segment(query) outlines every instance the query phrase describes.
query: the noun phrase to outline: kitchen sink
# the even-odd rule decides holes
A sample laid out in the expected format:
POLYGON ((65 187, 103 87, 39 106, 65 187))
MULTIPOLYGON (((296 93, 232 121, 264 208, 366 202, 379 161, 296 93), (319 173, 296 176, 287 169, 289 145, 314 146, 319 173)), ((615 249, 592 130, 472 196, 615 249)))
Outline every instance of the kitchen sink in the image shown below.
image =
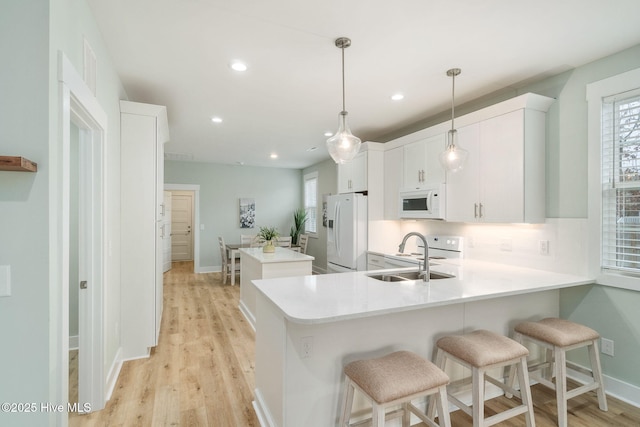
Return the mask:
MULTIPOLYGON (((396 282, 405 281, 422 280, 419 271, 399 271, 397 272, 389 272, 378 274, 372 274, 367 276, 374 279, 387 282, 396 282)), ((444 279, 449 278, 454 278, 455 276, 443 273, 431 271, 430 274, 430 280, 444 279)))

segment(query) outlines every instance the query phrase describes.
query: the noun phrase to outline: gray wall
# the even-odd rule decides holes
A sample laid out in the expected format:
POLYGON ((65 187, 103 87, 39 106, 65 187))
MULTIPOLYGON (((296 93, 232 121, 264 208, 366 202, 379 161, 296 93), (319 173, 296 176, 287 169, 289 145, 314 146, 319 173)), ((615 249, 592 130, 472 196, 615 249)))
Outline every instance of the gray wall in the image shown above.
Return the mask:
POLYGON ((302 175, 300 170, 292 169, 241 166, 193 162, 165 161, 165 174, 164 183, 169 184, 200 184, 200 224, 204 225, 204 230, 200 230, 200 269, 207 271, 220 271, 221 259, 218 244, 218 236, 222 236, 227 243, 240 242, 240 234, 256 234, 260 226, 276 226, 281 235, 288 235, 293 224, 293 211, 302 206, 302 175), (254 198, 256 205, 256 225, 254 229, 240 228, 239 221, 239 198, 254 198))
MULTIPOLYGON (((59 159, 54 155, 60 144, 59 113, 58 52, 63 51, 77 70, 82 70, 82 50, 83 36, 89 40, 98 58, 97 99, 108 115, 108 125, 106 146, 107 166, 107 239, 111 248, 106 267, 109 282, 106 286, 106 336, 105 373, 111 366, 120 343, 115 325, 119 318, 120 283, 119 272, 119 99, 127 97, 112 66, 98 29, 84 0, 9 0, 0 2, 0 52, 6 63, 0 70, 0 154, 24 156, 38 163, 38 173, 0 172, 0 265, 11 265, 12 296, 0 299, 0 324, 5 325, 0 335, 2 346, 0 353, 0 402, 54 402, 51 397, 58 385, 59 373, 57 367, 62 355, 58 345, 64 332, 55 327, 60 321, 55 314, 61 301, 60 289, 50 283, 50 272, 56 268, 49 263, 53 254, 50 249, 52 211, 58 213, 58 200, 52 199, 49 190, 59 159)), ((39 412, 22 414, 0 414, 0 425, 47 425, 56 415, 39 412)))

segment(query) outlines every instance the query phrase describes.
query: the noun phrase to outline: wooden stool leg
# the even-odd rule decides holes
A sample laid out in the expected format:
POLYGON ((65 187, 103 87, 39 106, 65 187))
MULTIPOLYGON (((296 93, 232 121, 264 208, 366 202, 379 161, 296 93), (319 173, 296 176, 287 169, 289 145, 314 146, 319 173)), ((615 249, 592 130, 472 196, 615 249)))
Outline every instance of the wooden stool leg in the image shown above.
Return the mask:
POLYGON ((474 368, 472 370, 472 405, 473 427, 484 427, 484 402, 485 390, 484 377, 485 373, 483 369, 474 368))
MULTIPOLYGON (((510 365, 508 369, 508 374, 506 382, 506 385, 511 388, 514 388, 515 383, 516 371, 516 365, 510 365)), ((515 332, 513 338, 517 342, 521 344, 523 343, 523 337, 521 333, 515 332)), ((513 394, 509 393, 510 392, 505 392, 505 396, 510 399, 513 397, 513 394)), ((522 383, 519 383, 519 386, 522 387, 522 383)))
POLYGON ((528 374, 527 357, 522 357, 517 365, 512 366, 517 369, 520 388, 520 394, 523 405, 526 405, 528 410, 525 414, 526 426, 529 427, 535 427, 534 409, 532 399, 528 374))
MULTIPOLYGON (((436 354, 435 365, 443 371, 445 370, 446 361, 444 351, 438 347, 436 354)), ((435 407, 436 402, 434 401, 433 397, 428 399, 427 413, 427 418, 434 419, 435 415, 436 405, 435 407)), ((445 400, 445 404, 448 408, 447 400, 445 400)))
MULTIPOLYGON (((430 399, 431 401, 435 397, 436 402, 437 406, 438 416, 438 423, 440 427, 451 427, 450 414, 449 415, 448 400, 446 386, 439 387, 438 393, 430 399)), ((433 414, 430 418, 433 420, 433 414)))
POLYGON ((597 390, 597 395, 599 404, 599 408, 603 411, 608 411, 608 407, 606 399, 606 395, 604 389, 604 385, 600 361, 598 345, 597 340, 594 340, 588 347, 589 355, 593 376, 595 381, 599 383, 599 387, 597 390))
POLYGON ((371 403, 373 407, 373 412, 372 427, 384 427, 385 421, 385 407, 378 405, 375 401, 371 403))
POLYGON ((410 427, 410 423, 411 413, 409 409, 409 404, 410 403, 406 402, 402 404, 403 413, 402 420, 402 427, 410 427))
POLYGON ((345 377, 344 384, 344 393, 342 405, 342 409, 340 415, 339 426, 344 427, 349 423, 351 415, 353 401, 354 395, 354 387, 349 377, 345 377))
POLYGON ((554 347, 555 363, 556 389, 557 411, 558 427, 567 427, 567 392, 566 369, 566 355, 564 350, 558 347, 554 347))

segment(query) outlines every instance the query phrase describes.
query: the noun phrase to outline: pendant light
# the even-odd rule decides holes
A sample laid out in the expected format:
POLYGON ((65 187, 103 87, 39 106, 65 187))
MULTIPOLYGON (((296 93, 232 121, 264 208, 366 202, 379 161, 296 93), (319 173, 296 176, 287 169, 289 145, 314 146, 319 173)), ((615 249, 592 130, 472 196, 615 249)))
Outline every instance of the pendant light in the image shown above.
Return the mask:
POLYGON ((344 49, 351 45, 351 40, 345 37, 341 37, 335 40, 336 47, 340 48, 342 52, 342 110, 339 114, 339 127, 337 132, 326 141, 328 151, 330 155, 337 164, 343 164, 352 160, 358 153, 361 144, 361 140, 352 134, 348 126, 346 116, 348 114, 345 107, 345 89, 344 66, 344 49))
POLYGON ((463 168, 463 166, 469 152, 457 146, 457 131, 454 126, 454 105, 455 83, 455 77, 461 73, 461 69, 457 68, 452 68, 445 73, 452 78, 452 96, 451 119, 451 129, 448 133, 447 144, 445 151, 440 154, 439 159, 442 166, 449 172, 455 172, 463 168))

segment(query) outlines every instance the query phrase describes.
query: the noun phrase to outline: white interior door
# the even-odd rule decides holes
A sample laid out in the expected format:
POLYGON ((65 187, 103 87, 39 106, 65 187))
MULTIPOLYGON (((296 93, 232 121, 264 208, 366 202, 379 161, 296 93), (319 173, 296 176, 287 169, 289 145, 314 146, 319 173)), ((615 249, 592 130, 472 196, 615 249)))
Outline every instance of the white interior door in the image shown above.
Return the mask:
POLYGON ((172 203, 172 193, 169 191, 163 191, 163 204, 162 231, 161 235, 162 239, 163 261, 163 273, 171 269, 172 255, 172 203))
POLYGON ((193 260, 193 211, 194 195, 192 191, 172 191, 171 228, 171 257, 173 261, 188 261, 193 260))

